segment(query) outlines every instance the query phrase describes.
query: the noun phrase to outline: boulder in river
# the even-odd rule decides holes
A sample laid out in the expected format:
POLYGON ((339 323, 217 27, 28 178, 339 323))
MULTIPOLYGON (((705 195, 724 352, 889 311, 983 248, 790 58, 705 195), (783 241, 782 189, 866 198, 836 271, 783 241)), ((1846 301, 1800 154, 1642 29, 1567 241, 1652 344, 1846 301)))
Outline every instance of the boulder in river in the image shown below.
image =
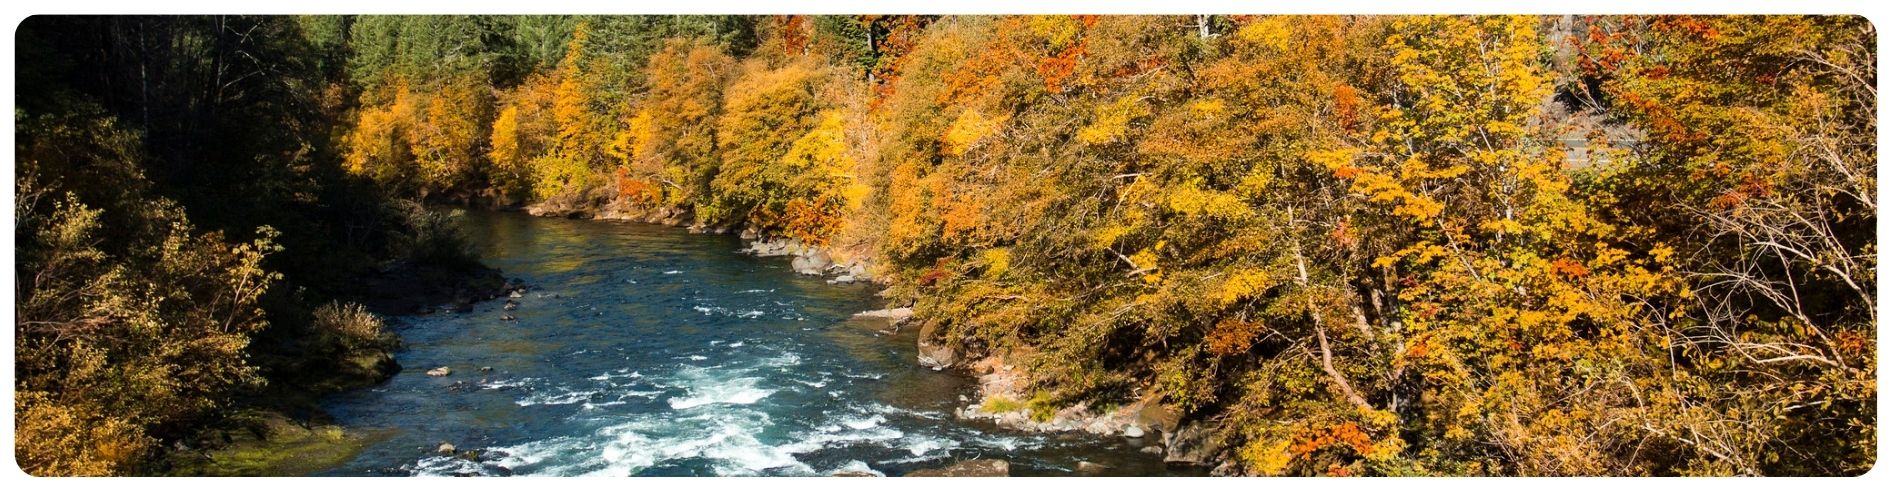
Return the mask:
POLYGON ((437 453, 450 455, 456 452, 456 447, 452 444, 448 442, 442 442, 437 449, 437 453))
POLYGON ((1076 471, 1081 474, 1092 475, 1097 475, 1106 472, 1110 467, 1096 463, 1087 461, 1079 461, 1076 466, 1076 471))
POLYGON ((499 318, 503 321, 514 321, 518 319, 512 314, 501 314, 503 315, 499 318))
POLYGON ((822 275, 832 263, 827 254, 823 251, 817 249, 805 254, 796 256, 790 264, 796 273, 804 275, 822 275))
POLYGON ((1209 429, 1197 423, 1191 423, 1182 426, 1174 432, 1166 432, 1164 438, 1164 446, 1167 450, 1164 460, 1167 463, 1194 465, 1207 464, 1220 450, 1218 444, 1210 434, 1209 429))
POLYGON ((426 371, 426 375, 432 377, 445 377, 451 374, 451 368, 444 366, 426 371))
POLYGON ((956 352, 940 338, 939 330, 939 324, 935 322, 928 322, 921 326, 918 336, 918 362, 924 366, 936 370, 941 370, 952 366, 958 362, 956 352))
POLYGON ((957 362, 956 355, 952 348, 936 341, 921 338, 918 344, 919 353, 917 359, 920 364, 935 370, 942 370, 951 366, 957 362))
POLYGON ((1125 427, 1123 430, 1123 436, 1130 438, 1139 438, 1144 436, 1145 434, 1142 428, 1133 424, 1125 427))
POLYGON ((977 459, 964 461, 940 468, 916 470, 905 475, 911 477, 1002 477, 1009 476, 1009 462, 998 459, 977 459))

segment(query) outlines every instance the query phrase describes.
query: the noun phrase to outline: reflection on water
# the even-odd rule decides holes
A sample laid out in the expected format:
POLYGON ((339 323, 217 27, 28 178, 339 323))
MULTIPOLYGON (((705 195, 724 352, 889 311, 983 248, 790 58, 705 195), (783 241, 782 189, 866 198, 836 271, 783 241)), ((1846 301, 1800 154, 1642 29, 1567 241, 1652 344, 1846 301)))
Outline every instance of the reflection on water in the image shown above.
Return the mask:
POLYGON ((884 335, 874 322, 846 321, 853 312, 877 308, 872 286, 837 286, 793 274, 784 260, 743 256, 733 237, 688 234, 675 228, 475 212, 468 215, 468 227, 489 264, 538 287, 518 300, 517 321, 501 321, 501 303, 485 303, 468 313, 442 313, 395 320, 408 346, 397 356, 406 370, 383 386, 331 396, 323 406, 346 427, 387 430, 394 434, 326 475, 820 475, 853 470, 894 475, 976 457, 1003 457, 1017 475, 1068 474, 1081 459, 1111 466, 1112 474, 1166 474, 1156 457, 1134 451, 1153 442, 1082 435, 1030 435, 954 419, 950 412, 971 383, 961 376, 926 370, 914 363, 912 331, 884 335), (445 456, 435 451, 442 441, 478 454, 445 456), (451 377, 428 378, 423 371, 444 365, 453 369, 451 377))

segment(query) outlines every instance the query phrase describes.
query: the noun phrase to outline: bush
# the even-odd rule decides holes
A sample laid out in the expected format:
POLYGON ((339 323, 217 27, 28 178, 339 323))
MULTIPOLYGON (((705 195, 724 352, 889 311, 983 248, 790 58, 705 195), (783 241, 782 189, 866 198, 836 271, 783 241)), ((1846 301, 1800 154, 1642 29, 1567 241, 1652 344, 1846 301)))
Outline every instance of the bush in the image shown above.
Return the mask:
POLYGON ((339 340, 344 347, 349 350, 383 346, 393 338, 384 330, 384 324, 380 317, 370 312, 359 303, 332 301, 319 307, 313 311, 313 327, 322 337, 339 340))
POLYGON ((414 201, 398 201, 392 203, 401 225, 400 231, 395 234, 393 245, 394 257, 418 264, 427 264, 454 267, 470 267, 478 265, 479 259, 459 221, 464 212, 458 210, 444 211, 431 210, 414 201))

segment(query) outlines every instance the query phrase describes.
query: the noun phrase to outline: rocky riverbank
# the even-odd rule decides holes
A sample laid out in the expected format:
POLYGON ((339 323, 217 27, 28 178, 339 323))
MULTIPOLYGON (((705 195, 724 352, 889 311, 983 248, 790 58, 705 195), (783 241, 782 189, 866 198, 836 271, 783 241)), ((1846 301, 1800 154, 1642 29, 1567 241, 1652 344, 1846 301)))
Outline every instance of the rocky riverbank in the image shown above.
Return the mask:
POLYGON ((797 274, 829 277, 829 283, 880 282, 880 277, 872 262, 871 253, 842 251, 838 248, 809 244, 793 238, 767 237, 755 229, 733 230, 729 227, 694 224, 694 218, 689 210, 672 207, 647 208, 630 205, 620 198, 594 209, 577 202, 551 202, 532 205, 524 208, 527 213, 538 216, 633 222, 686 228, 690 233, 709 234, 725 234, 736 233, 747 245, 740 251, 759 257, 792 257, 790 266, 797 274))
MULTIPOLYGON (((856 313, 855 319, 887 321, 889 333, 918 324, 917 363, 935 370, 964 371, 978 380, 972 394, 959 397, 964 405, 954 409, 953 414, 957 419, 989 421, 1002 428, 1035 433, 1082 433, 1126 439, 1130 444, 1171 466, 1212 468, 1216 475, 1232 474, 1234 469, 1209 427, 1203 423, 1185 421, 1182 412, 1157 400, 1153 395, 1131 402, 1099 408, 1082 403, 1065 406, 1052 405, 1045 395, 1032 391, 1028 374, 1017 362, 1002 356, 991 356, 970 360, 942 341, 932 325, 915 318, 912 308, 895 308, 856 313)), ((1102 473, 1094 466, 1080 473, 1102 473)))
MULTIPOLYGON (((935 370, 963 370, 979 380, 975 393, 962 399, 969 403, 953 411, 956 419, 989 421, 1003 428, 1036 433, 1078 432, 1126 439, 1146 453, 1173 466, 1213 467, 1219 475, 1233 471, 1206 425, 1183 422, 1179 411, 1151 397, 1107 408, 1092 408, 1084 403, 1059 407, 1049 405, 1030 391, 1028 376, 1020 366, 997 355, 969 361, 932 332, 930 324, 916 322, 913 309, 902 307, 856 313, 855 318, 885 320, 889 332, 919 324, 917 363, 935 370)), ((829 283, 883 282, 868 253, 847 254, 790 238, 763 237, 755 230, 736 232, 746 245, 741 252, 759 257, 790 257, 790 266, 797 274, 829 277, 829 283)), ((526 209, 534 215, 626 221, 688 228, 691 233, 730 234, 729 228, 688 225, 692 220, 687 211, 671 209, 641 209, 607 206, 595 213, 563 207, 540 206, 526 209)), ((993 468, 984 464, 973 468, 993 468)), ((1081 472, 1098 473, 1095 469, 1081 472)))
POLYGON ((1217 475, 1233 472, 1207 427, 1200 423, 1183 421, 1181 412, 1151 396, 1129 403, 1098 408, 1082 403, 1066 406, 1051 405, 1042 395, 1030 392, 1028 375, 1020 367, 998 356, 990 356, 960 367, 976 376, 979 382, 969 404, 955 410, 955 417, 971 420, 989 420, 1001 427, 1029 432, 1078 432, 1122 438, 1171 466, 1215 467, 1217 475))

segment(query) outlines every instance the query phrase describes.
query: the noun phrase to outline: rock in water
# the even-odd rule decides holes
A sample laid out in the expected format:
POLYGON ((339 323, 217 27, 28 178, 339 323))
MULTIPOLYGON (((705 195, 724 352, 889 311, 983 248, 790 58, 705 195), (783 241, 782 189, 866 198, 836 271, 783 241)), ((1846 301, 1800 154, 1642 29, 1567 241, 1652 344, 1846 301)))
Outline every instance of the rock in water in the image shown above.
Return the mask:
POLYGON ((1162 447, 1153 445, 1141 448, 1139 451, 1144 453, 1160 455, 1164 453, 1164 449, 1162 447))
POLYGON ((1164 461, 1168 463, 1185 464, 1205 464, 1221 450, 1206 428, 1196 423, 1182 425, 1175 433, 1166 433, 1164 439, 1167 452, 1164 461))
POLYGON ((1144 436, 1144 432, 1141 427, 1133 424, 1125 427, 1123 430, 1123 436, 1130 438, 1139 438, 1144 436))
POLYGON ((912 477, 1002 477, 1009 476, 1009 464, 1006 460, 994 459, 980 459, 959 462, 942 468, 917 470, 906 475, 912 477))
POLYGON ((479 372, 486 373, 492 372, 493 368, 489 366, 483 366, 479 368, 479 372))
POLYGON ((446 442, 442 442, 437 449, 437 452, 450 455, 456 452, 456 448, 453 444, 446 442))
POLYGON ((921 326, 918 336, 918 362, 924 366, 936 370, 942 370, 957 363, 956 352, 942 340, 937 339, 941 328, 937 322, 928 322, 921 326))
POLYGON ((1077 463, 1076 469, 1077 473, 1093 475, 1104 473, 1109 467, 1101 464, 1085 461, 1081 461, 1077 463))
POLYGON ((886 319, 895 324, 901 323, 912 317, 914 313, 913 309, 909 307, 864 311, 853 315, 854 318, 873 319, 886 319))
POLYGON ((875 474, 863 471, 851 470, 846 470, 842 471, 838 471, 830 475, 833 477, 878 477, 881 475, 875 475, 875 474))
POLYGON ((817 250, 812 254, 796 256, 791 263, 792 268, 796 273, 804 275, 821 275, 832 263, 828 256, 823 252, 817 250))
POLYGON ((431 377, 444 377, 451 374, 451 368, 444 366, 429 370, 425 374, 431 377))
POLYGON ((509 314, 504 314, 499 318, 503 321, 513 321, 517 320, 516 316, 509 314))

